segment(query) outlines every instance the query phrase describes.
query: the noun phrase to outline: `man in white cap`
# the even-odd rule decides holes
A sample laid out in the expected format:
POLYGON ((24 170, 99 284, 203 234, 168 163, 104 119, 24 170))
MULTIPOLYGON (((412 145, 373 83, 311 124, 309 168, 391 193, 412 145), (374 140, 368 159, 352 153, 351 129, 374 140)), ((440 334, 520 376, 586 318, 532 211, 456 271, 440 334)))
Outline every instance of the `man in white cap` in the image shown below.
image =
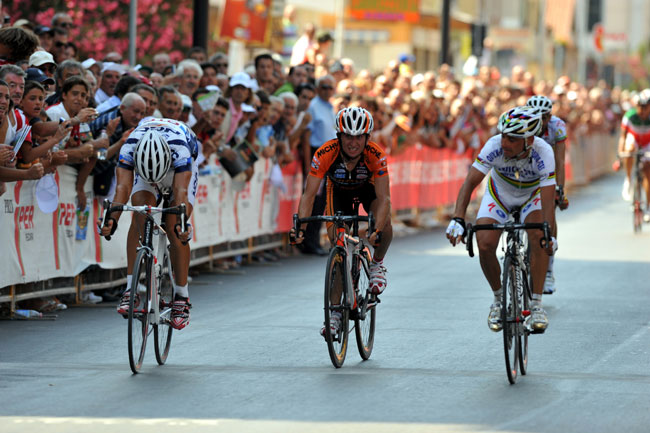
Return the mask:
POLYGON ((234 134, 243 115, 242 104, 250 102, 252 95, 252 80, 249 75, 244 72, 240 72, 235 74, 230 78, 229 85, 225 95, 229 103, 229 108, 228 113, 222 124, 222 131, 226 138, 226 142, 230 141, 234 134))
POLYGON ((104 62, 101 74, 101 80, 99 86, 95 94, 95 100, 98 105, 110 98, 114 93, 115 86, 119 80, 123 72, 123 68, 121 65, 111 62, 104 62))
POLYGON ((56 70, 57 66, 52 55, 48 52, 44 51, 36 51, 30 56, 29 61, 29 67, 33 67, 39 69, 45 73, 49 78, 54 78, 54 74, 56 70))
POLYGON ((101 74, 102 66, 103 66, 101 62, 99 62, 93 58, 88 58, 82 62, 82 66, 87 70, 91 71, 91 72, 95 77, 98 80, 101 74))

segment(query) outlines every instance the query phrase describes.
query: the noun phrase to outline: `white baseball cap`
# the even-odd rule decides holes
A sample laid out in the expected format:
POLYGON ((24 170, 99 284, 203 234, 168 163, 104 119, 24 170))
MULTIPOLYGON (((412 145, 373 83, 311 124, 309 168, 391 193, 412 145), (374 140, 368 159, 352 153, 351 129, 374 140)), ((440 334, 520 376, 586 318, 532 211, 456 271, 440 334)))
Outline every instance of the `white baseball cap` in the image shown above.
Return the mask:
POLYGON ((247 88, 252 88, 252 85, 250 76, 244 72, 238 72, 231 77, 229 82, 229 86, 232 87, 239 85, 241 85, 247 88))
POLYGON ((49 64, 50 63, 56 65, 53 56, 49 52, 45 51, 36 51, 30 56, 29 61, 29 66, 39 67, 45 64, 49 64))

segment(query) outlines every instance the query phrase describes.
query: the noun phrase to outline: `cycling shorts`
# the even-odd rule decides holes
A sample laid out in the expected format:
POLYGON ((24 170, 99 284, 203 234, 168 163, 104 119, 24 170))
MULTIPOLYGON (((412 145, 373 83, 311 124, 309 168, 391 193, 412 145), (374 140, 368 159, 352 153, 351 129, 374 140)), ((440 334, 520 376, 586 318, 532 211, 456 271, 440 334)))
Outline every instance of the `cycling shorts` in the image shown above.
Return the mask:
MULTIPOLYGON (((370 207, 373 201, 377 198, 375 193, 374 184, 370 183, 366 183, 357 188, 351 189, 345 189, 336 187, 328 178, 326 188, 326 202, 325 215, 335 215, 339 210, 344 215, 354 215, 353 210, 353 202, 358 199, 366 213, 370 212, 370 207)), ((330 227, 333 223, 328 223, 327 226, 330 227)))
MULTIPOLYGON (((156 202, 159 203, 162 199, 162 192, 163 190, 172 188, 175 173, 173 169, 170 169, 161 182, 155 184, 144 182, 134 170, 134 182, 132 191, 132 195, 140 191, 147 191, 153 194, 156 198, 156 202)), ((193 160, 192 167, 192 175, 187 189, 188 193, 188 201, 190 205, 194 206, 195 199, 198 186, 198 163, 193 160)), ((173 194, 171 199, 174 199, 173 194)))
POLYGON ((542 210, 540 188, 535 189, 531 195, 517 196, 506 194, 497 195, 493 187, 491 178, 488 178, 488 184, 477 215, 477 219, 484 218, 490 218, 500 223, 505 223, 512 209, 521 206, 520 218, 519 222, 523 223, 529 214, 537 210, 542 210))

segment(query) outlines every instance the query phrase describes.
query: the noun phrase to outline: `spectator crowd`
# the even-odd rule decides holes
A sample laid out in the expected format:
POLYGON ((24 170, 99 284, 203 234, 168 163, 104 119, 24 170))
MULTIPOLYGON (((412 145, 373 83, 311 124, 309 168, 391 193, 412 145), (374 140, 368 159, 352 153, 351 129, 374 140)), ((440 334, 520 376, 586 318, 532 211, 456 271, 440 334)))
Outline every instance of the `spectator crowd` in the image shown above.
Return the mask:
MULTIPOLYGON (((237 158, 236 148, 247 142, 261 158, 269 158, 281 168, 295 161, 304 174, 308 170, 313 149, 334 136, 333 115, 346 106, 360 106, 372 112, 375 126, 371 138, 393 156, 418 143, 434 148, 448 148, 460 153, 477 153, 490 136, 494 135, 499 114, 516 105, 523 105, 532 94, 546 95, 554 101, 553 113, 567 122, 569 136, 616 131, 633 95, 599 81, 588 86, 563 76, 554 82, 539 80, 520 66, 513 67, 510 76, 503 76, 496 67, 481 67, 474 76, 457 77, 448 65, 417 74, 414 70, 414 57, 406 53, 389 62, 382 71, 358 70, 353 59, 331 57, 332 36, 327 33, 319 34, 311 23, 295 43, 290 57, 267 51, 258 52, 243 70, 232 70, 226 52, 208 53, 198 46, 189 50, 184 60, 174 64, 167 52, 151 53, 150 62, 129 66, 118 51, 81 59, 68 30, 76 24, 68 14, 60 12, 46 26, 22 20, 0 30, 0 195, 6 191, 7 183, 40 178, 63 164, 71 165, 77 172, 76 193, 78 209, 87 207, 87 179, 93 175, 92 190, 95 196, 111 198, 114 191, 116 161, 121 147, 130 132, 145 116, 164 117, 187 123, 199 137, 201 149, 200 163, 204 173, 237 158), (16 140, 28 125, 31 129, 15 154, 16 140)), ((253 176, 253 166, 233 176, 243 183, 253 176)), ((311 245, 304 252, 317 252, 318 245, 311 245)))

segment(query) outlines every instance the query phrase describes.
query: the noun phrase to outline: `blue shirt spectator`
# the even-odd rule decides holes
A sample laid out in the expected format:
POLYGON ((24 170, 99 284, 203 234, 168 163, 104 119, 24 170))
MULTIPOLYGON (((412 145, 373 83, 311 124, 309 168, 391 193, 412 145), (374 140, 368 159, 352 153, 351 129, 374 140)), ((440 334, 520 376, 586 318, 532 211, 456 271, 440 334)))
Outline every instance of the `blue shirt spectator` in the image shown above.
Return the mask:
POLYGON ((318 148, 328 140, 336 138, 335 119, 334 107, 329 101, 334 91, 335 79, 329 74, 318 79, 317 86, 317 96, 313 98, 307 111, 310 113, 312 119, 307 127, 310 131, 310 146, 313 148, 318 148))

